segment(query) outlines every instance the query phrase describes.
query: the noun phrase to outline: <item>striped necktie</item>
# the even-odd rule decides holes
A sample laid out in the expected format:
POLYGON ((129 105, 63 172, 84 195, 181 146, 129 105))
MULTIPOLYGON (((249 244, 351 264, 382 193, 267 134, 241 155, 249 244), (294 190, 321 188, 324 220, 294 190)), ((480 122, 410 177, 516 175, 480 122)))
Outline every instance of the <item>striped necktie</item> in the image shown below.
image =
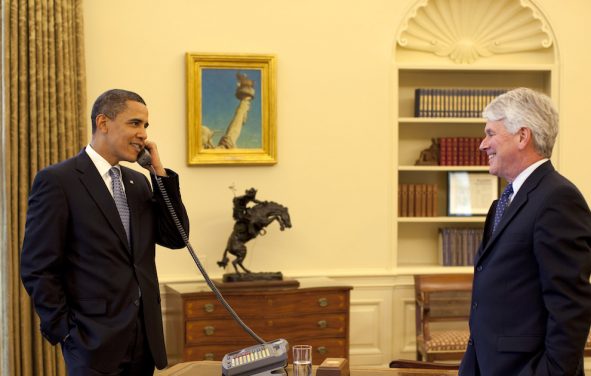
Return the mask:
POLYGON ((109 170, 109 174, 112 180, 113 196, 120 217, 127 236, 128 242, 130 245, 130 216, 129 209, 125 193, 123 189, 122 183, 120 177, 120 171, 117 167, 113 167, 109 170))
POLYGON ((506 187, 501 196, 497 204, 494 220, 493 229, 493 233, 494 233, 503 215, 505 210, 508 206, 510 202, 510 197, 513 193, 512 183, 509 183, 506 187))

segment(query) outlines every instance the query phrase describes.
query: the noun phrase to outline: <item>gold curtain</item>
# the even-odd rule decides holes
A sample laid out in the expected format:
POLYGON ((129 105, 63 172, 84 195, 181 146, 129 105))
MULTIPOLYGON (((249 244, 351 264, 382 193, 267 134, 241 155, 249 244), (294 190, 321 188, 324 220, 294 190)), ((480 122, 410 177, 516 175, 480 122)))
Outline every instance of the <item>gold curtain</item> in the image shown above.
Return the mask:
POLYGON ((4 168, 1 172, 6 189, 6 215, 4 219, 7 230, 5 259, 9 293, 7 301, 8 323, 8 367, 11 375, 66 375, 60 348, 51 346, 40 334, 38 317, 34 312, 31 302, 20 281, 20 257, 26 214, 28 196, 32 180, 38 170, 76 154, 87 141, 86 100, 86 87, 83 33, 82 0, 4 0, 4 89, 5 110, 3 124, 5 140, 3 154, 4 168))

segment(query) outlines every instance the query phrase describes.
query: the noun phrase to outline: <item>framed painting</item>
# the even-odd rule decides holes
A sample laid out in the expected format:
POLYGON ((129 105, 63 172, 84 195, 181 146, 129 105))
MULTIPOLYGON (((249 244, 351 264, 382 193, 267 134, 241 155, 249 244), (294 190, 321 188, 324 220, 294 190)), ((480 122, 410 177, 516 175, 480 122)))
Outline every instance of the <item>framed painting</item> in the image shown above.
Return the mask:
POLYGON ((488 173, 454 172, 448 172, 448 216, 475 216, 486 215, 493 201, 498 198, 499 190, 498 188, 499 182, 497 177, 488 173))
POLYGON ((276 88, 275 55, 227 55, 186 53, 187 75, 187 119, 188 165, 271 165, 276 163, 276 88))

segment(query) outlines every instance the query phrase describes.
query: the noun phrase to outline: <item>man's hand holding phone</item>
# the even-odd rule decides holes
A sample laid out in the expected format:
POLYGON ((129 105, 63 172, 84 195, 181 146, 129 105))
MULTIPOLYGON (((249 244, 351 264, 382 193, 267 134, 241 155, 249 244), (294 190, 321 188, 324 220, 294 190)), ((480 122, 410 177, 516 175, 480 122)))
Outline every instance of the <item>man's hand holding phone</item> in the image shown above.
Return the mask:
MULTIPOLYGON (((145 141, 145 148, 149 153, 151 157, 151 165, 155 172, 159 176, 168 176, 164 168, 160 159, 156 143, 152 141, 145 141)), ((149 165, 145 166, 143 165, 141 166, 149 170, 150 170, 149 165)), ((138 157, 139 160, 139 154, 138 157)))

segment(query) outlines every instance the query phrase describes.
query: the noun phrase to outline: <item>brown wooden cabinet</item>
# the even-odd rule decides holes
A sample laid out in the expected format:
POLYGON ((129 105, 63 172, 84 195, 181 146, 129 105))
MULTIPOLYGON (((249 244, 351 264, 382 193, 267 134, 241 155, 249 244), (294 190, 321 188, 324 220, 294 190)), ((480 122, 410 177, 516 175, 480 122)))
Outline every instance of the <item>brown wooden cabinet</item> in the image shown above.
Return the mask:
MULTIPOLYGON (((314 347, 313 364, 320 364, 326 357, 348 358, 349 346, 349 301, 351 286, 332 286, 330 287, 305 287, 285 289, 279 288, 264 288, 224 291, 223 295, 240 317, 255 333, 266 341, 282 338, 286 339, 291 346, 297 344, 310 344, 314 347)), ((183 292, 172 290, 180 301, 183 328, 182 361, 203 360, 221 360, 225 354, 252 345, 257 344, 232 318, 223 306, 211 291, 183 292)))

